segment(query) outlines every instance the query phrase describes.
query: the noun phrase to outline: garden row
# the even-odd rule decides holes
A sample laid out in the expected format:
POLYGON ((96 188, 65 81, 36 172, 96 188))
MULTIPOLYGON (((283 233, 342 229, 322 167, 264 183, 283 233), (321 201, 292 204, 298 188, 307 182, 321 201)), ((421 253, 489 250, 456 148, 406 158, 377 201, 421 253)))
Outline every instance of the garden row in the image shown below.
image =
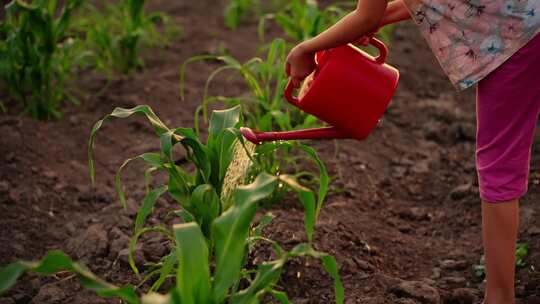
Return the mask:
MULTIPOLYGON (((231 29, 253 16, 258 16, 262 55, 242 63, 226 53, 195 56, 182 65, 179 90, 181 96, 190 63, 201 60, 219 61, 223 64, 209 75, 201 104, 194 115, 195 123, 193 128, 167 126, 148 106, 141 105, 130 109, 118 108, 94 125, 89 141, 88 154, 91 180, 95 181, 93 147, 97 131, 110 119, 141 115, 148 119, 160 144, 159 151, 145 153, 126 160, 118 170, 115 183, 120 203, 125 204, 126 197, 122 185, 122 171, 131 161, 138 160, 145 164, 146 194, 137 212, 129 249, 130 265, 144 287, 139 290, 132 285, 118 287, 100 280, 86 268, 59 251, 50 252, 41 262, 16 262, 0 270, 0 294, 7 291, 25 271, 48 276, 63 270, 75 273, 83 286, 104 297, 117 297, 129 303, 257 303, 267 294, 283 304, 290 302, 277 283, 288 260, 298 257, 318 258, 334 281, 336 303, 343 303, 344 293, 335 259, 327 253, 317 251, 312 243, 315 225, 328 190, 329 177, 325 167, 313 149, 306 145, 293 142, 266 143, 255 147, 244 140, 239 131, 241 125, 246 124, 260 130, 290 130, 320 125, 318 121, 284 102, 282 94, 287 82, 284 69, 285 57, 292 43, 312 37, 344 15, 347 6, 330 5, 321 10, 314 1, 295 0, 285 5, 276 1, 268 8, 255 1, 231 1, 225 12, 225 21, 231 29), (267 211, 289 193, 295 193, 304 208, 304 229, 308 240, 289 250, 263 235, 263 228, 271 223, 272 215, 267 211), (141 270, 134 261, 134 254, 139 238, 147 233, 159 233, 171 241, 170 251, 157 263, 149 263, 141 270), (239 74, 251 91, 247 96, 210 96, 208 88, 218 74, 231 70, 239 74), (168 212, 182 223, 170 227, 162 225, 147 226, 146 220, 152 213, 159 198, 164 196, 177 203, 178 208, 168 212), (247 258, 255 248, 263 245, 270 246, 274 252, 268 260, 255 265, 247 258), (270 19, 289 37, 265 43, 264 31, 270 19), (318 174, 303 171, 297 163, 306 158, 316 162, 318 174), (225 105, 228 109, 210 113, 209 106, 214 103, 225 105), (164 290, 164 283, 172 278, 176 284, 169 290, 164 290), (255 215, 260 212, 267 214, 256 220, 255 215), (201 132, 200 125, 208 125, 206 132, 201 132)), ((174 27, 164 13, 145 13, 143 1, 127 0, 98 9, 83 1, 66 1, 61 9, 55 1, 36 0, 31 3, 15 0, 6 7, 6 18, 2 28, 0 74, 13 98, 34 118, 60 118, 63 100, 77 101, 68 80, 80 69, 95 69, 113 77, 118 73, 131 73, 142 67, 141 48, 164 45, 174 37, 174 27)))

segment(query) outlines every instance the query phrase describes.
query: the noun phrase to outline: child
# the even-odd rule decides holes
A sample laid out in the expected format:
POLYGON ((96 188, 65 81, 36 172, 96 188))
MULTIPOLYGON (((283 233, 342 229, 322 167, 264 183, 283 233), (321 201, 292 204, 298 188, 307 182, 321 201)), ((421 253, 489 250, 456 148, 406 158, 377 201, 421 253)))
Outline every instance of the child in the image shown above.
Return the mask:
POLYGON ((359 0, 356 9, 326 31, 314 38, 301 43, 292 50, 287 59, 286 70, 296 87, 315 69, 314 52, 361 40, 381 26, 411 18, 416 22, 452 83, 461 90, 477 84, 477 140, 476 159, 482 205, 483 240, 487 271, 487 281, 484 304, 515 304, 514 280, 515 266, 515 248, 518 226, 518 199, 526 193, 533 136, 540 108, 540 79, 537 74, 540 69, 540 19, 540 0, 396 0, 388 4, 386 0, 359 0))

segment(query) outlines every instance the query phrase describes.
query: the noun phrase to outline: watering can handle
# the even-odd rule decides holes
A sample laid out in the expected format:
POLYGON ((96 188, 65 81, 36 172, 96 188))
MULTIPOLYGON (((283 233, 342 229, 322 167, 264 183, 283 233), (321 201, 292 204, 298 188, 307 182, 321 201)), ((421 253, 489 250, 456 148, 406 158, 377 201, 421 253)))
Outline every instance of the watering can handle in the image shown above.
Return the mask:
POLYGON ((378 39, 374 37, 370 37, 369 43, 373 46, 379 50, 379 56, 375 58, 375 61, 379 64, 384 64, 386 61, 388 53, 388 49, 384 43, 378 39))
MULTIPOLYGON (((373 46, 379 50, 379 55, 375 58, 375 62, 379 64, 385 64, 388 54, 388 48, 383 42, 378 39, 374 37, 370 37, 369 43, 373 46)), ((289 80, 285 90, 284 95, 287 101, 295 106, 299 107, 300 103, 299 99, 292 94, 295 88, 291 80, 289 80)), ((320 57, 318 58, 320 62, 324 61, 324 57, 328 55, 326 50, 320 53, 319 52, 320 57)))
POLYGON ((299 107, 300 103, 299 99, 295 96, 294 97, 293 92, 295 88, 291 79, 290 79, 287 85, 285 90, 284 95, 287 101, 293 105, 299 107))

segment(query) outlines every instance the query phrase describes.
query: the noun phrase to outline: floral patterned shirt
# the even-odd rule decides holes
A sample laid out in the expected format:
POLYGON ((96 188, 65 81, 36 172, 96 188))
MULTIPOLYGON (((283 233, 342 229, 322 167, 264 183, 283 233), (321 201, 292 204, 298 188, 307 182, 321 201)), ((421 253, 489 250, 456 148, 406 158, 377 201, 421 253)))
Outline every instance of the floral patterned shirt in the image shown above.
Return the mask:
POLYGON ((498 67, 535 36, 540 30, 540 0, 404 0, 412 16, 452 83, 459 89, 464 89, 472 86, 498 67))

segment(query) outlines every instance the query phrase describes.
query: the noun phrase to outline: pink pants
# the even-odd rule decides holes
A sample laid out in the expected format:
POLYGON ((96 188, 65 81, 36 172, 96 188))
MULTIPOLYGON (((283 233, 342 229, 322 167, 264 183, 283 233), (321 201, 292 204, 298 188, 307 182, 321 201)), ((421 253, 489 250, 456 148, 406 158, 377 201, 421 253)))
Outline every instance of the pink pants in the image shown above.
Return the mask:
POLYGON ((540 33, 502 65, 485 78, 479 82, 477 89, 477 139, 476 160, 481 198, 489 203, 505 202, 519 198, 527 192, 531 153, 535 130, 540 109, 540 33))

